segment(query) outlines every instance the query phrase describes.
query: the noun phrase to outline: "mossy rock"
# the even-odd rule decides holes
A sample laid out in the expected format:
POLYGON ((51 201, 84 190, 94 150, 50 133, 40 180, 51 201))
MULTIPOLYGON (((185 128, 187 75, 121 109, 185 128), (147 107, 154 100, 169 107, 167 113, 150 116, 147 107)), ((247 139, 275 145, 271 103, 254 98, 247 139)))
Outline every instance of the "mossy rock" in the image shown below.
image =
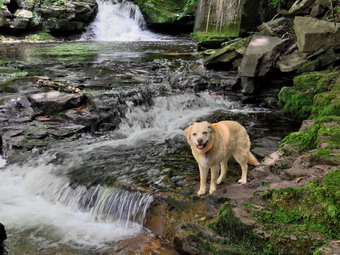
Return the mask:
POLYGON ((311 118, 326 116, 330 116, 334 115, 336 116, 340 116, 340 90, 334 90, 326 92, 315 95, 313 102, 313 105, 311 113, 311 118))
POLYGON ((277 250, 269 243, 257 235, 254 231, 254 226, 246 225, 242 223, 240 219, 235 216, 233 210, 233 206, 228 202, 223 204, 221 208, 215 221, 209 225, 211 229, 221 236, 226 237, 228 241, 224 245, 234 248, 236 254, 248 254, 246 255, 255 254, 279 254, 277 250))
POLYGON ((310 157, 311 161, 311 164, 318 164, 325 163, 329 164, 334 165, 340 164, 340 157, 337 152, 340 148, 340 116, 327 116, 318 118, 314 124, 309 128, 299 132, 295 132, 290 134, 282 140, 281 148, 285 149, 289 148, 292 150, 296 150, 300 153, 316 149, 317 151, 312 153, 310 157), (289 145, 288 147, 285 145, 289 145))
POLYGON ((324 177, 308 183, 305 187, 299 188, 287 188, 276 190, 271 190, 261 197, 268 203, 260 209, 253 209, 253 214, 261 222, 265 225, 270 234, 270 242, 280 249, 283 254, 311 254, 326 243, 326 240, 333 239, 339 239, 340 235, 338 228, 340 221, 340 170, 335 170, 324 175, 324 177), (294 238, 288 238, 294 235, 294 238))
POLYGON ((319 72, 305 73, 294 78, 294 83, 293 87, 283 87, 279 94, 279 100, 283 113, 293 118, 301 120, 309 118, 314 118, 319 116, 332 115, 337 115, 338 113, 339 97, 335 94, 339 91, 336 79, 339 75, 339 71, 334 72, 325 71, 319 72), (325 104, 329 104, 331 102, 336 105, 323 110, 325 104), (319 93, 326 93, 323 96, 319 93))
POLYGON ((148 24, 166 24, 173 23, 185 17, 194 17, 194 10, 197 4, 197 0, 176 0, 172 1, 168 0, 136 0, 135 2, 140 8, 148 24))

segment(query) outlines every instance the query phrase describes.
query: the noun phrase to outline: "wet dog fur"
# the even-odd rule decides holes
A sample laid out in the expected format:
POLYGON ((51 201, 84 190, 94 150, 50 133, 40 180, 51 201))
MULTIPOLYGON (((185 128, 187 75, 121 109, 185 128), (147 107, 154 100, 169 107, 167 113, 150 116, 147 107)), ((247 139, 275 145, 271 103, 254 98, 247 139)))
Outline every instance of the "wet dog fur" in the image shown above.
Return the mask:
POLYGON ((204 122, 194 123, 184 130, 184 135, 186 136, 188 144, 191 146, 192 153, 198 164, 200 173, 200 188, 197 194, 203 196, 206 192, 206 184, 209 168, 211 171, 210 194, 216 190, 216 184, 220 184, 226 176, 228 167, 228 161, 232 155, 242 168, 242 174, 241 178, 238 182, 244 185, 247 181, 248 164, 253 165, 257 165, 259 164, 258 160, 254 157, 250 151, 250 139, 244 127, 236 121, 222 121, 212 124, 205 121, 204 122), (219 169, 221 169, 219 177, 218 178, 219 169))

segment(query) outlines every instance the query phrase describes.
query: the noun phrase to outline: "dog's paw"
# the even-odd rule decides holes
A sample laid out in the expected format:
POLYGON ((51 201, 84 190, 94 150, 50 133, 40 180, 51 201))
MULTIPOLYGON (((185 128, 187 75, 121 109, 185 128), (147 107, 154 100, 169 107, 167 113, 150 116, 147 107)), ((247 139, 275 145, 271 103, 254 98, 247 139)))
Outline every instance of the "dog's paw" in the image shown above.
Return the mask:
POLYGON ((247 180, 241 179, 237 181, 239 182, 237 183, 242 184, 246 184, 247 182, 247 180))
POLYGON ((200 189, 197 193, 199 196, 204 195, 206 192, 206 190, 202 189, 200 189))
POLYGON ((210 188, 209 193, 210 194, 212 194, 215 190, 216 192, 216 187, 212 187, 214 188, 210 188))

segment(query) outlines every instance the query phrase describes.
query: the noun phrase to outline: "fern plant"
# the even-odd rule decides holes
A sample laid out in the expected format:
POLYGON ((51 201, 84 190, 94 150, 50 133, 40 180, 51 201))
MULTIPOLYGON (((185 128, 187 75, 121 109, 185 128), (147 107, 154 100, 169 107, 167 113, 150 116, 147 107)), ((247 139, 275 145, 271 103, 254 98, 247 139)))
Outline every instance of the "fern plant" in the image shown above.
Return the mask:
POLYGON ((277 7, 284 3, 286 0, 270 0, 269 5, 273 7, 277 7))

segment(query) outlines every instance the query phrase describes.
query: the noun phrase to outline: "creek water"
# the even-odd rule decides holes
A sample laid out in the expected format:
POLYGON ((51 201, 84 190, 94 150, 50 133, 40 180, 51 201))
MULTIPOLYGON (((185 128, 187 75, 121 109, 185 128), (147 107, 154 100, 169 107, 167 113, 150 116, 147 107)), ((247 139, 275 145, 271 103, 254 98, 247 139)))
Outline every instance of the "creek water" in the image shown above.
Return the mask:
MULTIPOLYGON (((236 78, 224 72, 216 73, 203 68, 201 57, 195 54, 196 43, 184 37, 160 37, 143 30, 143 23, 138 10, 123 0, 121 5, 106 6, 106 2, 100 2, 97 18, 80 41, 74 42, 0 45, 0 57, 6 64, 6 78, 20 74, 26 78, 23 83, 19 78, 20 85, 18 94, 33 93, 37 91, 35 77, 48 76, 55 81, 66 82, 80 88, 86 94, 96 93, 105 95, 109 105, 119 97, 121 106, 127 109, 119 117, 119 123, 114 131, 102 132, 98 135, 82 134, 79 140, 63 142, 56 147, 14 165, 7 165, 0 159, 0 220, 7 228, 9 237, 7 243, 10 254, 23 254, 23 249, 48 254, 55 252, 66 254, 93 254, 114 246, 117 241, 133 237, 145 231, 143 227, 145 216, 155 196, 161 192, 194 192, 196 184, 190 183, 189 177, 197 174, 196 166, 184 164, 179 151, 188 146, 182 133, 184 128, 194 121, 206 119, 213 121, 224 119, 235 119, 245 125, 253 138, 268 136, 282 137, 291 127, 289 123, 280 122, 269 109, 243 105, 236 100, 229 87, 236 78), (107 19, 101 9, 120 13, 109 18, 123 19, 121 29, 107 33, 102 21, 107 19), (166 178, 169 172, 176 172, 173 179, 166 178), (203 89, 195 90, 197 84, 204 84, 203 89), (172 157, 172 165, 166 162, 172 157), (133 19, 128 19, 133 13, 133 19)), ((107 23, 112 24, 119 21, 113 20, 107 23)))

